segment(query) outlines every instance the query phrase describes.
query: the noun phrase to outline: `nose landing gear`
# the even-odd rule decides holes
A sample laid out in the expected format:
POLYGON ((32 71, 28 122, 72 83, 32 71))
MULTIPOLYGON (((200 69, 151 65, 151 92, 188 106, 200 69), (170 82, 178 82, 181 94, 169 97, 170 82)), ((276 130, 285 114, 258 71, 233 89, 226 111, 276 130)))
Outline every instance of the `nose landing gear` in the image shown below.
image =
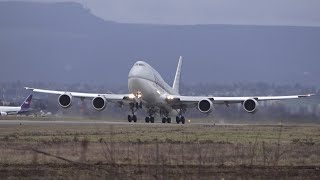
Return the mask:
POLYGON ((145 122, 147 123, 151 122, 149 123, 154 123, 155 119, 154 116, 156 112, 153 108, 150 108, 148 111, 149 116, 145 118, 145 122))
POLYGON ((128 122, 133 122, 131 121, 136 122, 137 122, 137 116, 135 115, 130 116, 132 115, 128 115, 128 122))
POLYGON ((183 108, 179 110, 179 114, 180 115, 176 116, 176 123, 179 124, 180 124, 180 122, 183 124, 185 124, 185 117, 182 115, 185 114, 186 110, 187 109, 183 108))
POLYGON ((171 123, 171 119, 169 115, 169 112, 163 109, 161 110, 160 111, 160 115, 162 118, 162 123, 171 123))
POLYGON ((163 117, 162 119, 162 123, 171 123, 171 118, 169 117, 163 117))
POLYGON ((146 117, 145 120, 146 123, 150 123, 148 122, 153 123, 154 123, 154 117, 150 116, 151 117, 146 117))
POLYGON ((182 124, 185 124, 185 117, 180 115, 178 116, 176 116, 176 121, 178 125, 181 121, 182 124))

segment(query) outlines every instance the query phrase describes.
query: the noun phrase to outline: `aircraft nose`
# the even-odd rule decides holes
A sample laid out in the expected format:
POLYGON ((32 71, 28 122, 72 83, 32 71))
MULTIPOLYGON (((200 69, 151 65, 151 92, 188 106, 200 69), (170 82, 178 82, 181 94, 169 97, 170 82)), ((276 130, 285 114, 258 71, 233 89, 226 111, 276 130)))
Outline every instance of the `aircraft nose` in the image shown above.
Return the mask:
POLYGON ((128 76, 131 77, 135 77, 139 75, 140 73, 141 75, 140 71, 141 73, 141 68, 137 67, 138 66, 133 66, 130 71, 128 76))
POLYGON ((139 61, 135 63, 131 69, 128 76, 131 77, 139 77, 143 74, 145 74, 142 72, 146 71, 145 66, 144 64, 143 64, 139 61))

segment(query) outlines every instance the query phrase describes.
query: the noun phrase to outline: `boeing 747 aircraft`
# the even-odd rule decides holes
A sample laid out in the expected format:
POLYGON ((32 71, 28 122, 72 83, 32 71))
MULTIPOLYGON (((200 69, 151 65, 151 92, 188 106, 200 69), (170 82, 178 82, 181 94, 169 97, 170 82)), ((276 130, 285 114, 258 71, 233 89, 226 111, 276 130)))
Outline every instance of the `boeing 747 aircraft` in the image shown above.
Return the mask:
POLYGON ((179 94, 179 88, 182 63, 182 57, 180 57, 172 87, 167 84, 155 69, 145 62, 141 61, 136 62, 131 69, 128 75, 128 86, 129 94, 104 94, 86 93, 50 90, 38 89, 26 87, 26 89, 36 92, 54 94, 59 95, 58 100, 59 104, 64 108, 67 108, 71 106, 73 98, 79 98, 83 99, 87 98, 92 99, 92 105, 95 110, 100 111, 104 110, 109 102, 117 103, 120 105, 127 105, 130 107, 131 113, 128 117, 128 122, 137 122, 137 117, 135 114, 138 109, 145 109, 150 116, 145 117, 145 122, 149 122, 154 123, 156 114, 159 114, 162 119, 162 123, 171 123, 171 117, 175 115, 176 122, 184 124, 185 123, 185 119, 184 115, 187 109, 197 107, 200 112, 205 113, 211 113, 214 104, 223 104, 227 106, 234 103, 241 103, 245 111, 249 113, 254 113, 257 109, 258 103, 259 101, 291 99, 307 97, 311 96, 311 94, 302 95, 280 96, 259 96, 237 97, 226 97, 204 96, 184 96, 179 94))
POLYGON ((29 95, 26 99, 22 104, 22 105, 18 107, 6 106, 0 106, 0 116, 14 115, 29 112, 29 110, 32 98, 32 95, 29 95))

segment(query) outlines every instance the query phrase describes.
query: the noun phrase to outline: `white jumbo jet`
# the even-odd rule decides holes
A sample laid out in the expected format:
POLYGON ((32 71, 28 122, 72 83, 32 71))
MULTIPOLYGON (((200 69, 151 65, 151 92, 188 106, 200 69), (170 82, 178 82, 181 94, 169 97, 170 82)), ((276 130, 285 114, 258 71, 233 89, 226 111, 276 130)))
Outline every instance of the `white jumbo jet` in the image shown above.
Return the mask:
POLYGON ((149 116, 145 118, 145 122, 149 122, 154 123, 155 115, 159 113, 163 123, 171 123, 171 117, 175 115, 177 123, 185 124, 185 119, 184 115, 187 109, 197 107, 201 113, 210 113, 213 108, 213 104, 222 104, 227 106, 234 103, 241 103, 245 111, 249 113, 254 113, 257 109, 258 101, 293 99, 312 96, 313 94, 284 96, 259 96, 237 97, 226 97, 204 96, 184 96, 179 94, 179 88, 182 63, 182 57, 180 56, 174 80, 172 87, 167 84, 155 69, 145 62, 141 61, 136 62, 131 69, 128 75, 128 86, 129 94, 104 94, 86 93, 38 89, 26 87, 26 89, 36 92, 54 94, 60 95, 58 99, 59 104, 64 108, 70 107, 72 103, 72 98, 79 98, 83 99, 87 98, 92 99, 93 108, 98 111, 104 110, 109 102, 118 103, 120 106, 125 105, 129 105, 131 113, 128 117, 128 122, 137 122, 137 117, 135 113, 137 110, 142 108, 146 110, 149 116))
POLYGON ((22 104, 22 105, 18 107, 6 106, 0 106, 0 116, 14 115, 19 114, 25 113, 31 111, 29 110, 32 98, 32 95, 29 95, 26 99, 22 104))

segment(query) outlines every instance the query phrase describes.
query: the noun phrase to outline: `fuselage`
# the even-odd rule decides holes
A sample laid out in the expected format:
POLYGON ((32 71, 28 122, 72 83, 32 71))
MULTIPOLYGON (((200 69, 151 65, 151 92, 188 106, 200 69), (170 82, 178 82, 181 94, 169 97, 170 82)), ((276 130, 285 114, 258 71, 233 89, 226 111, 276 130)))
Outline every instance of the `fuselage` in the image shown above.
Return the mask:
POLYGON ((133 66, 130 71, 128 75, 128 89, 130 93, 135 94, 141 94, 141 100, 146 108, 159 108, 171 114, 172 109, 167 103, 165 98, 169 95, 178 95, 178 93, 170 86, 166 83, 158 72, 148 64, 142 61, 137 61, 133 66))
POLYGON ((21 112, 21 107, 12 107, 4 106, 0 106, 0 114, 1 112, 4 113, 8 113, 15 114, 19 112, 20 110, 21 112))
POLYGON ((17 107, 9 106, 0 106, 0 114, 1 116, 11 114, 17 114, 24 113, 29 111, 30 104, 32 99, 32 95, 29 95, 26 99, 22 104, 21 106, 15 106, 17 107))

